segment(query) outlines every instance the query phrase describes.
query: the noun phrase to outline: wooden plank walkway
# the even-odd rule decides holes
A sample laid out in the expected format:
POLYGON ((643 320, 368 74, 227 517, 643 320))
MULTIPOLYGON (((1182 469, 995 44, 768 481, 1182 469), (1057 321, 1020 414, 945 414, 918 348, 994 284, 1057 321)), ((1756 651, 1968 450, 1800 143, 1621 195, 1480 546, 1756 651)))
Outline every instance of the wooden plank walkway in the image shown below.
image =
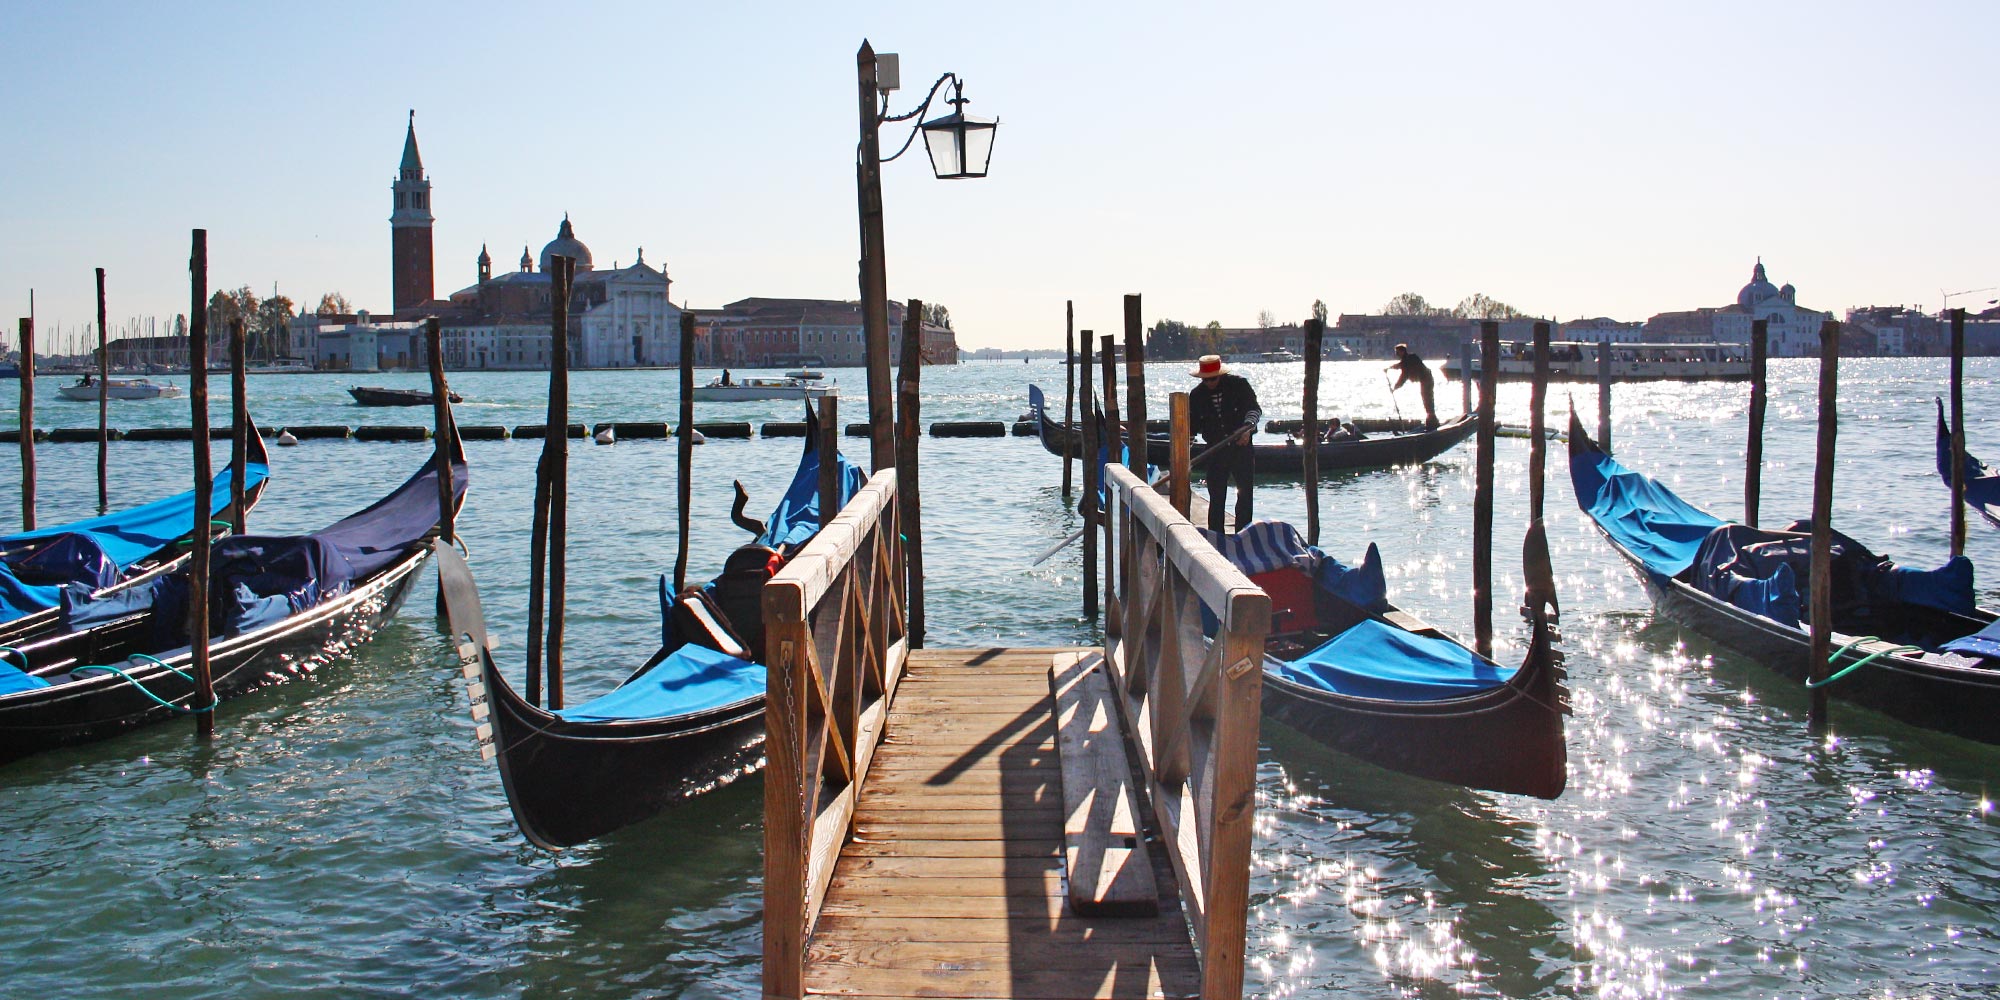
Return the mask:
POLYGON ((1063 860, 1065 821, 1050 676, 1052 663, 1098 652, 1075 649, 912 650, 855 810, 853 836, 842 849, 806 952, 806 993, 855 997, 1029 998, 1198 997, 1203 980, 1164 851, 1152 852, 1161 910, 1147 917, 1082 917, 1070 911, 1063 860))

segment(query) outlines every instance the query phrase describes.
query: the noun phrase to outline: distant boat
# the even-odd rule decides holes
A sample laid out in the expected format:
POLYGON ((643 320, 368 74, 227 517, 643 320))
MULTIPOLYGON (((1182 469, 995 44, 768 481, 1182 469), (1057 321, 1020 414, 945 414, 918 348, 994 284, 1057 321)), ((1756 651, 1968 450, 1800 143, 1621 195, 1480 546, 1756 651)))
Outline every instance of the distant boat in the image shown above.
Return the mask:
POLYGON ((268 363, 246 367, 246 374, 281 374, 310 373, 315 370, 311 364, 302 359, 289 358, 275 360, 268 363))
POLYGON ((1303 356, 1284 348, 1275 351, 1247 354, 1233 354, 1226 358, 1227 363, 1236 364, 1261 364, 1299 362, 1304 360, 1303 356))
MULTIPOLYGON (((1748 380, 1751 366, 1743 345, 1713 341, 1679 343, 1611 343, 1611 376, 1614 381, 1673 381, 1748 380)), ((1551 342, 1549 376, 1552 381, 1592 382, 1599 377, 1598 345, 1584 342, 1551 342)), ((1502 345, 1502 356, 1496 376, 1499 381, 1526 381, 1534 377, 1533 347, 1518 342, 1502 345)), ((1442 366, 1446 378, 1459 379, 1457 359, 1447 359, 1442 366)), ((1472 365, 1473 376, 1478 377, 1481 361, 1475 349, 1472 365)))
POLYGON ((784 378, 756 377, 733 379, 726 382, 719 378, 693 390, 693 399, 697 401, 720 402, 732 402, 777 399, 818 398, 836 389, 832 383, 822 385, 811 379, 788 376, 784 378))
MULTIPOLYGON (((406 406, 433 405, 434 397, 429 391, 375 387, 351 387, 348 391, 358 404, 364 406, 406 406)), ((460 403, 464 400, 457 392, 449 392, 450 403, 460 403)))
POLYGON ((0 363, 0 378, 19 378, 20 374, 18 365, 13 363, 0 363))
MULTIPOLYGON (((184 393, 177 387, 170 384, 153 382, 147 379, 122 379, 114 378, 106 380, 108 387, 107 394, 110 399, 127 400, 138 400, 181 397, 184 393)), ((87 377, 72 384, 60 387, 57 392, 62 398, 75 401, 93 401, 99 398, 100 386, 94 379, 87 377)))

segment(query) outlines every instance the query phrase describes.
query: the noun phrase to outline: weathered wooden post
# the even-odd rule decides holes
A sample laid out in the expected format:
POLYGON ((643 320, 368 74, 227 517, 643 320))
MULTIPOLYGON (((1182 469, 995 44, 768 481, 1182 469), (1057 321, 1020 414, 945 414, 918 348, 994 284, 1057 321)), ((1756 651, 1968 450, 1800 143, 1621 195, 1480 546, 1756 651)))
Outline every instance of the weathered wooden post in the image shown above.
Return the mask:
POLYGON ((1191 419, 1190 398, 1188 392, 1173 392, 1169 397, 1170 433, 1170 473, 1169 502, 1183 518, 1189 518, 1191 507, 1191 419))
POLYGON ((106 313, 105 268, 95 268, 99 364, 98 411, 98 446, 97 465, 99 496, 98 513, 102 515, 108 512, 108 398, 109 370, 106 313))
POLYGON ((1126 371, 1128 468, 1142 481, 1146 481, 1149 455, 1147 427, 1146 385, 1144 367, 1145 353, 1141 323, 1141 295, 1132 294, 1124 296, 1126 371))
POLYGON ((1084 523, 1082 535, 1083 591, 1083 613, 1086 618, 1095 618, 1098 612, 1097 577, 1097 524, 1100 468, 1096 459, 1100 446, 1100 423, 1092 389, 1092 331, 1084 329, 1081 333, 1079 360, 1080 415, 1082 434, 1082 480, 1083 496, 1079 505, 1079 512, 1084 523))
POLYGON ((1473 394, 1474 377, 1473 376, 1472 361, 1474 354, 1474 344, 1469 338, 1461 343, 1460 371, 1462 386, 1462 411, 1469 416, 1474 413, 1473 394))
POLYGON ((452 459, 456 442, 455 420, 452 414, 449 391, 444 368, 440 323, 437 317, 428 317, 425 324, 427 360, 433 397, 434 437, 434 460, 436 464, 439 493, 439 537, 446 545, 455 541, 455 510, 452 459))
POLYGON ((1818 403, 1819 407, 1810 550, 1811 563, 1809 593, 1810 657, 1808 675, 1810 679, 1809 730, 1816 734, 1824 733, 1829 722, 1826 690, 1818 685, 1828 676, 1832 628, 1831 568, 1832 518, 1837 422, 1837 375, 1840 332, 1839 322, 1827 321, 1822 324, 1818 403))
POLYGON ((213 510, 206 372, 207 306, 206 230, 197 229, 192 232, 190 335, 190 396, 194 469, 194 510, 192 546, 188 568, 188 598, 191 665, 195 686, 190 705, 196 720, 198 739, 210 739, 214 733, 214 698, 209 651, 208 591, 210 563, 210 520, 213 510))
POLYGON ((678 535, 674 575, 675 597, 685 588, 689 548, 689 533, 691 521, 691 469, 693 448, 694 374, 696 352, 695 315, 690 311, 683 311, 680 318, 679 341, 679 411, 676 432, 677 466, 677 507, 678 535))
POLYGON ((1963 370, 1965 347, 1964 326, 1965 312, 1962 308, 1950 311, 1950 338, 1951 454, 1951 480, 1950 551, 1953 556, 1963 555, 1966 542, 1967 524, 1965 506, 1965 445, 1963 391, 1963 370))
POLYGON ((1598 445, 1607 454, 1612 453, 1611 436, 1612 412, 1612 348, 1609 340, 1601 340, 1598 345, 1598 445))
POLYGON ((862 242, 859 281, 862 297, 868 416, 871 428, 870 473, 881 470, 894 464, 893 419, 888 351, 888 309, 881 178, 877 76, 877 56, 865 39, 856 57, 860 124, 860 154, 856 162, 862 242))
POLYGON ((1318 546, 1320 537, 1320 519, 1318 481, 1318 458, 1320 435, 1317 405, 1319 390, 1321 357, 1324 335, 1324 321, 1314 316, 1305 322, 1305 377, 1303 401, 1302 444, 1303 475, 1308 526, 1307 537, 1309 545, 1318 546))
POLYGON ((1062 494, 1066 504, 1072 494, 1072 471, 1076 445, 1071 431, 1076 387, 1076 354, 1074 324, 1073 301, 1067 301, 1066 306, 1066 343, 1065 362, 1066 390, 1062 429, 1063 464, 1062 494))
POLYGON ((230 325, 230 353, 232 400, 231 413, 232 435, 231 457, 230 520, 232 534, 241 535, 247 531, 247 505, 245 497, 245 481, 247 474, 247 431, 250 421, 247 411, 246 332, 243 319, 239 316, 232 318, 230 325))
POLYGON ((818 455, 817 494, 820 527, 824 528, 837 515, 840 505, 840 476, 837 458, 841 430, 839 422, 838 395, 830 392, 820 396, 817 451, 818 455))
POLYGON ((563 678, 563 651, 565 627, 566 575, 567 471, 569 415, 568 398, 569 348, 567 305, 573 287, 574 258, 554 257, 560 276, 555 284, 558 326, 551 344, 551 391, 550 424, 545 442, 553 445, 550 464, 549 538, 549 610, 547 660, 547 705, 552 712, 564 707, 563 678))
POLYGON ((1746 450, 1745 487, 1745 525, 1757 527, 1760 514, 1762 456, 1762 440, 1768 400, 1767 367, 1768 333, 1767 319, 1753 320, 1750 343, 1751 385, 1748 419, 1749 425, 1746 450))
POLYGON ((36 457, 33 422, 34 412, 34 320, 31 316, 19 319, 20 358, 19 369, 20 430, 19 436, 22 476, 22 521, 24 532, 36 529, 36 457))
POLYGON ((898 423, 897 491, 905 561, 907 635, 910 649, 923 649, 926 622, 924 608, 924 573, 919 476, 921 345, 921 323, 914 318, 922 315, 922 301, 911 299, 907 307, 898 380, 898 423))
MULTIPOLYGON (((1122 464, 1118 453, 1121 441, 1122 414, 1118 401, 1116 370, 1116 337, 1108 334, 1101 337, 1100 348, 1103 382, 1103 411, 1105 460, 1107 464, 1122 464)), ((1120 606, 1117 599, 1119 584, 1117 577, 1117 550, 1113 519, 1108 510, 1099 512, 1103 534, 1103 585, 1107 635, 1121 635, 1120 606)))
POLYGON ((1550 326, 1545 322, 1536 322, 1533 327, 1533 371, 1530 396, 1531 415, 1530 420, 1531 445, 1529 467, 1530 491, 1530 523, 1542 520, 1544 512, 1546 464, 1544 442, 1546 419, 1545 415, 1547 382, 1549 378, 1550 326))
POLYGON ((1490 658, 1492 654, 1492 566, 1495 414, 1499 349, 1499 322, 1488 320, 1481 323, 1481 359, 1476 448, 1473 551, 1475 648, 1479 655, 1490 658))

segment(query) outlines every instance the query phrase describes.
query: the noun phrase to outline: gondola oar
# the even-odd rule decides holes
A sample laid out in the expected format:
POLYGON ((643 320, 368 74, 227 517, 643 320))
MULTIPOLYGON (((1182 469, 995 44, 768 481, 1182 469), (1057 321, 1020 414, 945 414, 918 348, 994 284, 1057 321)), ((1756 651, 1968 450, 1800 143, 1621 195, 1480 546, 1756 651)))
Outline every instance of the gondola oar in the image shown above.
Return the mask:
MULTIPOLYGON (((1031 567, 1040 565, 1057 553, 1079 539, 1091 525, 1086 525, 1076 530, 1040 555, 1031 563, 1031 567)), ((1223 441, 1210 446, 1190 460, 1190 468, 1201 463, 1222 447, 1237 440, 1251 429, 1246 427, 1232 434, 1223 441)), ((1148 484, 1156 490, 1169 479, 1169 474, 1164 471, 1148 484)))

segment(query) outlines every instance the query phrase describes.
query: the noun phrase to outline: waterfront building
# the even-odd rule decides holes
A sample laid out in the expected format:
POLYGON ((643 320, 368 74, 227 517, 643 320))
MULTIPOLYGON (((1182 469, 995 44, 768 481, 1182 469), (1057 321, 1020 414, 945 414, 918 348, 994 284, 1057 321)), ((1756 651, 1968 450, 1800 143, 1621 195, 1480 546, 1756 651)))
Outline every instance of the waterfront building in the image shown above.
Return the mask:
POLYGON ((1877 354, 1884 356, 1913 356, 1942 354, 1948 351, 1948 332, 1938 319, 1902 306, 1871 306, 1847 310, 1845 323, 1849 329, 1865 331, 1872 336, 1877 354))
POLYGON ((1589 343, 1638 343, 1646 340, 1645 323, 1612 320, 1606 316, 1558 324, 1552 336, 1553 340, 1589 343))
MULTIPOLYGON (((859 367, 866 362, 864 324, 859 301, 752 297, 730 303, 719 310, 697 310, 697 336, 707 344, 705 363, 740 368, 783 368, 800 366, 859 367)), ((922 330, 922 347, 929 364, 957 364, 960 358, 954 332, 947 327, 926 322, 922 330)), ((891 363, 900 357, 905 308, 903 302, 888 302, 891 363)))
POLYGON ((1691 342, 1711 340, 1737 344, 1748 344, 1753 320, 1767 320, 1768 354, 1775 357, 1817 356, 1819 345, 1818 333, 1822 323, 1833 318, 1831 313, 1798 307, 1795 288, 1791 285, 1776 286, 1770 283, 1760 257, 1753 269, 1752 280, 1740 289, 1734 305, 1656 314, 1645 323, 1646 340, 1664 342, 1691 342))
POLYGON ((287 323, 291 346, 296 356, 303 358, 315 369, 360 371, 367 372, 398 369, 423 369, 427 364, 422 320, 380 319, 364 310, 351 314, 306 315, 295 317, 287 323))

